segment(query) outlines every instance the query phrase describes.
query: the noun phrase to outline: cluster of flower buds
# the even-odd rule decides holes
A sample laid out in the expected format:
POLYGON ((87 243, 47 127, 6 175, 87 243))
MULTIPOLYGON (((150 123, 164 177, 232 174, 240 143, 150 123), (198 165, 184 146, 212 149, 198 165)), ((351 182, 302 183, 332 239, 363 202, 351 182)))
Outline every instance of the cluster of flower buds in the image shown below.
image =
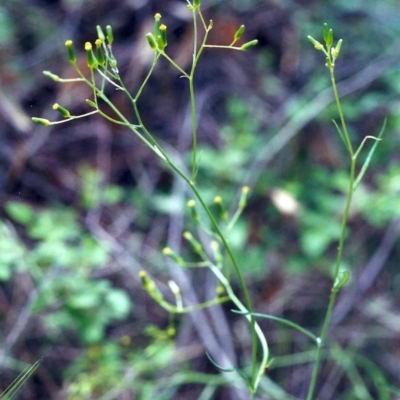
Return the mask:
MULTIPOLYGON (((112 28, 109 24, 106 28, 106 36, 101 27, 97 25, 97 32, 98 38, 95 42, 96 54, 94 53, 92 44, 90 42, 86 42, 84 47, 86 52, 87 58, 87 64, 90 69, 97 69, 99 66, 104 67, 108 59, 108 61, 110 66, 115 72, 117 64, 115 59, 112 53, 111 48, 114 38, 112 28)), ((73 45, 73 41, 68 39, 65 43, 68 53, 68 57, 71 64, 76 65, 77 59, 73 45)))
POLYGON ((193 2, 188 1, 188 9, 192 11, 197 9, 200 8, 201 2, 200 0, 193 0, 193 2))
POLYGON ((178 313, 185 312, 183 305, 181 294, 181 290, 174 280, 169 280, 168 285, 174 297, 175 297, 176 305, 165 300, 163 295, 152 278, 148 276, 146 272, 142 270, 139 274, 143 289, 162 307, 168 311, 174 313, 178 313))
POLYGON ((329 68, 334 68, 335 62, 339 55, 341 49, 342 43, 342 39, 338 40, 336 47, 333 47, 333 30, 329 28, 325 22, 323 33, 323 37, 325 44, 325 46, 310 36, 307 37, 310 41, 318 51, 322 51, 326 56, 326 66, 329 68))
POLYGON ((156 13, 154 17, 155 20, 154 25, 154 32, 152 33, 149 32, 146 36, 151 49, 157 52, 163 52, 167 44, 167 36, 166 32, 167 28, 165 24, 161 24, 161 13, 156 13))
MULTIPOLYGON (((238 40, 242 38, 243 35, 245 30, 245 26, 243 25, 241 25, 235 33, 234 36, 233 41, 231 44, 232 47, 238 40)), ((258 40, 254 39, 241 45, 239 49, 243 51, 245 51, 258 44, 258 40)))
MULTIPOLYGON (((114 40, 114 36, 111 26, 106 26, 106 36, 101 27, 97 25, 97 32, 98 38, 95 42, 95 52, 93 51, 93 47, 90 42, 86 42, 84 47, 86 52, 87 64, 91 71, 100 67, 105 68, 109 66, 114 73, 118 75, 117 62, 113 55, 111 46, 114 40)), ((53 109, 59 112, 66 120, 61 121, 51 122, 48 119, 32 117, 32 121, 43 126, 47 126, 65 122, 72 119, 81 118, 94 113, 97 112, 97 108, 97 104, 91 100, 86 100, 86 103, 91 107, 96 109, 95 111, 79 116, 72 116, 68 110, 57 103, 53 104, 53 109)), ((80 77, 72 79, 63 79, 56 75, 48 71, 44 71, 43 74, 56 82, 70 82, 85 81, 85 79, 81 73, 77 65, 77 59, 72 40, 66 40, 65 45, 67 50, 68 58, 70 62, 80 74, 80 77)))

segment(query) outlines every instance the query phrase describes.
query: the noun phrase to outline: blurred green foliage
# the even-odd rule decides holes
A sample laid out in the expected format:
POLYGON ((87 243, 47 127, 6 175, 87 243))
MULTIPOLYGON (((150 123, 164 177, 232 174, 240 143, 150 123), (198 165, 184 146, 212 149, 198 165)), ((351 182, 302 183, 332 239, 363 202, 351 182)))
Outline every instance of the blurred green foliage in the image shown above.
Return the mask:
POLYGON ((1 277, 5 281, 10 280, 15 273, 29 273, 38 286, 38 296, 33 307, 34 313, 42 313, 49 336, 57 337, 60 333, 75 330, 83 341, 89 343, 98 342, 104 338, 105 328, 111 321, 126 317, 131 307, 131 301, 124 291, 112 287, 110 281, 103 279, 92 279, 91 274, 94 269, 104 267, 109 256, 109 251, 84 230, 79 221, 77 212, 61 206, 40 210, 21 202, 10 202, 5 205, 5 210, 12 219, 24 228, 24 234, 30 245, 23 243, 9 223, 2 222, 1 249, 0 253, 1 277))

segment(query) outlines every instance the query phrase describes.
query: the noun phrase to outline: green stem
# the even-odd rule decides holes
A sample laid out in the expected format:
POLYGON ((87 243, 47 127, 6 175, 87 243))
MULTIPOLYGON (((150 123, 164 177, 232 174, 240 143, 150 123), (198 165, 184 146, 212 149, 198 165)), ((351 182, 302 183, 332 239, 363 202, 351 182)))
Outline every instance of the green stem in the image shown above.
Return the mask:
MULTIPOLYGON (((268 362, 268 353, 269 355, 268 345, 264 335, 259 325, 255 322, 254 315, 248 315, 248 308, 241 302, 232 289, 230 284, 228 280, 223 274, 217 267, 213 265, 210 268, 224 286, 230 298, 237 307, 241 311, 247 314, 246 317, 250 322, 254 328, 254 332, 256 335, 255 340, 259 339, 263 350, 263 355, 261 363, 258 372, 256 370, 253 366, 257 366, 257 360, 253 360, 252 367, 252 385, 250 389, 251 391, 251 398, 254 398, 260 380, 264 373, 265 368, 268 362)), ((255 347, 253 344, 253 348, 255 347)))
POLYGON ((335 284, 339 275, 342 258, 347 226, 354 189, 355 169, 357 157, 354 153, 346 125, 336 85, 334 74, 334 67, 332 66, 330 70, 331 81, 343 131, 349 153, 351 157, 351 162, 349 174, 349 183, 346 202, 344 212, 342 219, 340 236, 333 278, 333 283, 327 310, 319 339, 316 356, 308 393, 307 400, 312 400, 313 398, 321 360, 323 348, 325 344, 327 334, 338 290, 335 288, 335 284))
MULTIPOLYGON (((243 293, 245 300, 245 309, 243 309, 243 305, 240 309, 252 313, 253 309, 249 293, 242 273, 229 244, 213 215, 199 192, 192 181, 166 156, 166 161, 175 172, 185 180, 202 206, 215 230, 224 246, 231 261, 239 282, 240 287, 243 293)), ((252 360, 251 383, 250 392, 255 393, 268 361, 268 346, 266 341, 264 335, 256 323, 255 317, 251 315, 249 319, 251 327, 252 341, 252 360), (263 352, 262 360, 257 371, 257 366, 258 340, 260 340, 262 346, 263 352)), ((239 304, 234 303, 239 307, 239 304)))
POLYGON ((190 73, 188 77, 189 81, 189 87, 191 108, 192 126, 192 181, 194 184, 196 177, 198 168, 197 161, 197 115, 195 98, 194 85, 194 76, 197 65, 200 57, 205 47, 209 32, 211 28, 207 28, 200 10, 198 10, 199 16, 202 22, 205 29, 205 33, 202 42, 198 47, 197 19, 195 10, 193 10, 194 35, 193 54, 193 58, 192 65, 190 73))
MULTIPOLYGON (((197 23, 196 14, 194 10, 193 14, 194 28, 194 39, 193 60, 190 73, 188 77, 189 83, 192 123, 192 175, 190 180, 165 154, 166 161, 175 172, 184 179, 191 189, 203 208, 216 232, 224 246, 231 261, 239 282, 245 301, 245 307, 248 312, 252 313, 253 309, 249 293, 242 273, 236 260, 229 244, 213 215, 200 194, 195 185, 195 180, 197 172, 197 120, 195 96, 194 85, 194 76, 197 65, 205 46, 210 28, 206 28, 204 37, 199 47, 197 43, 197 23)), ((251 329, 252 343, 252 364, 250 390, 253 396, 256 391, 268 361, 268 346, 263 333, 256 323, 254 316, 249 317, 251 329), (258 340, 262 343, 263 354, 261 363, 257 370, 258 340)), ((198 11, 204 26, 205 26, 201 13, 198 11)), ((237 299, 240 303, 236 296, 231 299, 237 299)))
POLYGON ((203 47, 210 48, 227 49, 234 50, 238 50, 242 51, 243 50, 242 48, 237 46, 233 46, 232 44, 228 45, 206 45, 203 47))
POLYGON ((328 69, 330 70, 330 74, 331 82, 338 111, 343 131, 347 146, 348 149, 351 157, 355 156, 354 155, 354 152, 348 131, 341 105, 339 94, 338 94, 336 82, 334 74, 334 66, 328 69))
POLYGON ((166 59, 181 73, 183 77, 189 78, 189 75, 171 58, 164 52, 166 51, 162 51, 162 52, 158 54, 160 54, 166 59))
POLYGON ((193 73, 190 74, 189 83, 190 100, 191 106, 192 131, 192 181, 194 185, 197 173, 197 117, 195 97, 194 90, 193 77, 193 73))

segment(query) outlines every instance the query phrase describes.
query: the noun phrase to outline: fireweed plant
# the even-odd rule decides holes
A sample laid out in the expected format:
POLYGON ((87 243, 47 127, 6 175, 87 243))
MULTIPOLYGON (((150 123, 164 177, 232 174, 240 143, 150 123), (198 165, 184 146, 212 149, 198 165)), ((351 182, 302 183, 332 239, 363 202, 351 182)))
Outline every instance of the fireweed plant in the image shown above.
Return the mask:
POLYGON ((208 48, 220 48, 241 51, 245 51, 258 44, 256 39, 239 46, 237 44, 245 29, 243 25, 238 28, 230 45, 210 45, 207 41, 209 33, 213 27, 213 21, 205 21, 200 6, 200 0, 188 1, 188 8, 192 15, 194 30, 193 54, 191 67, 186 71, 167 54, 167 27, 161 23, 161 14, 155 14, 154 31, 145 36, 154 55, 152 64, 145 78, 135 94, 131 94, 127 89, 119 73, 117 61, 113 54, 112 47, 114 39, 111 26, 107 26, 105 32, 97 25, 98 38, 93 45, 87 41, 85 48, 89 70, 88 76, 83 73, 78 65, 72 40, 67 40, 65 44, 70 62, 76 71, 78 77, 73 79, 64 79, 48 71, 44 71, 45 75, 57 82, 82 82, 91 88, 93 97, 86 100, 86 104, 94 110, 82 115, 71 115, 67 109, 56 103, 52 108, 61 114, 64 120, 52 122, 42 118, 31 118, 35 122, 45 126, 60 124, 95 114, 99 114, 110 122, 127 127, 169 167, 186 182, 193 196, 187 203, 192 218, 209 237, 209 248, 205 249, 203 244, 189 231, 182 234, 200 262, 188 262, 170 248, 164 248, 163 253, 181 267, 209 268, 219 282, 215 298, 196 305, 186 305, 178 285, 174 281, 169 281, 169 287, 174 298, 174 303, 166 300, 153 279, 143 271, 139 274, 143 288, 159 305, 173 315, 185 313, 230 301, 236 306, 235 312, 244 316, 249 322, 252 342, 251 361, 250 367, 242 370, 234 366, 230 368, 222 368, 212 361, 216 367, 224 372, 236 371, 244 379, 250 394, 250 399, 254 399, 261 380, 270 362, 268 345, 264 334, 255 318, 267 318, 288 325, 311 338, 316 343, 316 355, 307 400, 313 399, 320 364, 329 324, 337 293, 349 278, 349 273, 341 269, 341 264, 346 228, 352 196, 366 169, 379 137, 366 136, 358 148, 354 151, 343 115, 334 77, 334 68, 342 43, 341 39, 333 48, 333 31, 324 25, 324 45, 309 37, 313 45, 326 56, 326 65, 329 70, 340 119, 340 126, 334 123, 350 156, 349 185, 344 213, 336 263, 333 272, 333 286, 323 326, 319 336, 290 321, 272 316, 254 312, 249 292, 239 265, 229 243, 229 232, 246 206, 249 191, 249 187, 243 186, 236 212, 230 217, 221 197, 215 196, 213 209, 217 209, 219 215, 215 216, 204 199, 201 190, 196 184, 196 177, 199 166, 199 157, 197 149, 197 122, 194 77, 202 52, 208 48), (147 83, 161 58, 166 59, 188 83, 192 123, 192 141, 190 174, 185 173, 145 126, 138 108, 138 103, 147 83), (110 86, 125 93, 131 103, 136 120, 133 124, 113 103, 105 92, 106 86, 110 86), (362 148, 368 138, 376 141, 358 175, 356 177, 356 162, 362 148), (236 275, 244 301, 233 290, 229 279, 232 267, 236 275), (117 117, 112 117, 101 109, 100 102, 105 103, 117 117), (202 220, 208 217, 208 223, 202 220), (200 36, 200 30, 205 32, 200 36))

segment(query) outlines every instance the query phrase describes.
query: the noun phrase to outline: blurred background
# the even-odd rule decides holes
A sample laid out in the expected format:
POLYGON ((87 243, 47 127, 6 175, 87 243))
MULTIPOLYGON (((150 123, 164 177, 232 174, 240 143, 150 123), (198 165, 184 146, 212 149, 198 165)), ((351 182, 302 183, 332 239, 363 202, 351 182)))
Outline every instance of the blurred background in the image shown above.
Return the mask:
MULTIPOLYGON (((0 387, 3 391, 24 368, 43 357, 40 367, 19 392, 19 399, 246 399, 239 387, 229 389, 229 374, 221 376, 205 355, 206 351, 223 366, 227 360, 248 366, 251 340, 244 318, 232 315, 230 305, 172 319, 143 291, 137 274, 144 269, 155 278, 162 292, 168 293, 167 280, 174 279, 190 302, 212 297, 215 282, 202 270, 187 271, 165 260, 160 251, 166 244, 185 255, 190 253, 181 239, 183 230, 194 229, 186 210, 187 190, 130 131, 105 121, 99 115, 49 127, 31 124, 31 116, 59 120, 52 106, 56 101, 76 115, 90 111, 84 101, 91 93, 83 84, 56 84, 41 73, 45 69, 65 78, 75 77, 63 43, 73 39, 80 66, 87 62, 83 43, 96 40, 96 25, 113 26, 115 39, 113 50, 126 86, 134 92, 145 77, 153 59, 144 35, 152 30, 155 12, 160 12, 169 31, 167 53, 185 69, 191 67, 193 28, 185 0, 124 0, 8 0, 0 5, 0 387)), ((335 71, 351 136, 357 145, 367 135, 377 135, 386 117, 386 130, 364 179, 354 196, 343 266, 351 272, 351 280, 339 295, 317 391, 317 399, 392 399, 400 398, 400 279, 399 268, 400 164, 399 149, 400 127, 400 11, 396 0, 374 2, 335 0, 203 0, 204 17, 214 21, 210 44, 229 44, 239 25, 246 24, 245 41, 258 39, 259 45, 246 52, 206 49, 199 65, 196 80, 201 160, 198 183, 209 203, 218 194, 235 211, 242 184, 251 186, 248 208, 229 237, 252 294, 256 311, 290 319, 315 332, 319 332, 328 300, 346 189, 349 160, 331 119, 338 119, 324 57, 307 41, 307 34, 321 41, 324 21, 334 30, 334 38, 344 40, 335 71)), ((147 128, 179 159, 186 162, 191 137, 189 100, 186 83, 166 62, 160 62, 138 104, 147 128)), ((274 361, 262 384, 259 399, 302 399, 306 397, 314 348, 307 338, 282 325, 262 320, 274 361)), ((117 90, 109 96, 132 119, 130 104, 117 90)), ((361 165, 372 142, 368 142, 360 158, 361 165)))

